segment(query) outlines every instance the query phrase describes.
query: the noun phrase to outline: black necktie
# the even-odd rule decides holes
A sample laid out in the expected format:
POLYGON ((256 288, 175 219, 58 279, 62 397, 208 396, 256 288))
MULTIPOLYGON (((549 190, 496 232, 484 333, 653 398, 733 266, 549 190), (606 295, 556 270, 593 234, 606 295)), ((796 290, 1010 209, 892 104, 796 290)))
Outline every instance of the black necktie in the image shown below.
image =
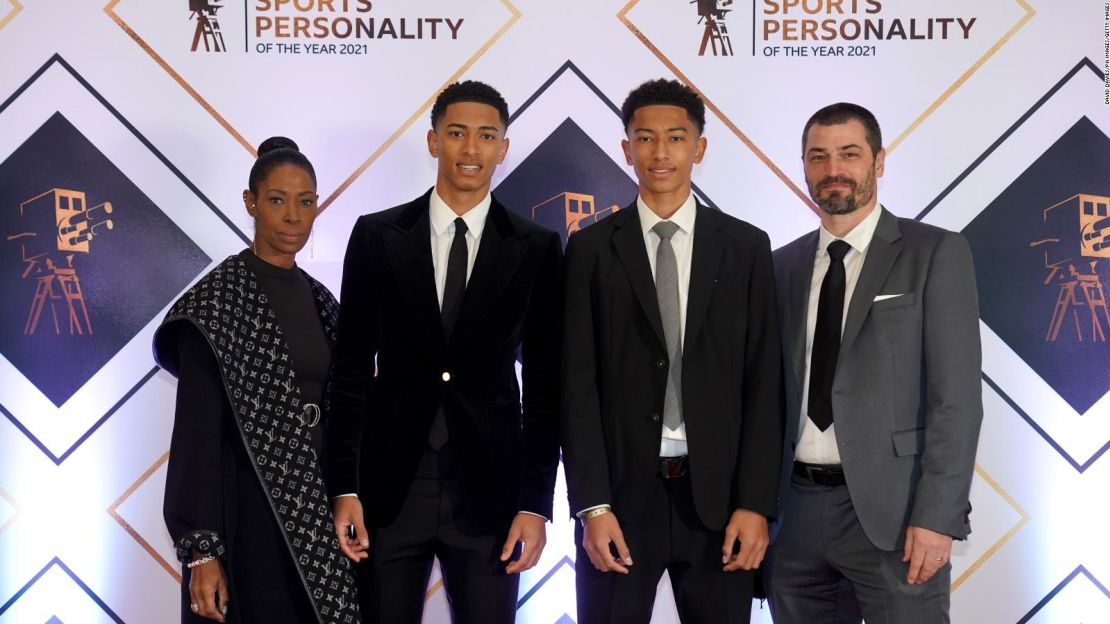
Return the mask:
POLYGON ((449 250, 441 310, 442 324, 445 338, 449 338, 457 318, 466 284, 467 264, 467 251, 466 234, 468 230, 466 222, 459 216, 454 220, 455 230, 453 239, 449 250))
POLYGON ((833 421, 833 411, 831 401, 832 388, 837 364, 842 328, 846 279, 844 258, 852 246, 842 240, 834 240, 827 248, 830 258, 829 265, 821 286, 810 360, 810 378, 807 415, 821 431, 826 431, 833 421))
MULTIPOLYGON (((468 229, 464 220, 459 217, 454 220, 455 230, 448 256, 445 282, 441 307, 441 319, 445 341, 449 339, 456 321, 466 285, 467 263, 468 258, 466 236, 468 229)), ((448 435, 443 405, 441 404, 435 416, 429 433, 428 442, 432 449, 439 450, 447 443, 448 435)))

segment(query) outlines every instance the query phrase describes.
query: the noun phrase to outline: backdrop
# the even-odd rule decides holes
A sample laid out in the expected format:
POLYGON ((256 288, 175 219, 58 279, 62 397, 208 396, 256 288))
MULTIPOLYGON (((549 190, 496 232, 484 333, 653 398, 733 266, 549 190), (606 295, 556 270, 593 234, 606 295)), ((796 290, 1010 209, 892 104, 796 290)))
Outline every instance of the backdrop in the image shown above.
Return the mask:
MULTIPOLYGON (((816 227, 800 168, 800 131, 808 115, 825 104, 846 99, 872 108, 882 124, 889 156, 878 196, 891 211, 965 233, 973 246, 982 310, 984 421, 972 493, 974 534, 953 553, 953 620, 961 623, 1110 622, 1110 541, 1105 538, 1110 483, 1109 314, 1100 278, 1110 275, 1110 81, 1110 3, 1092 0, 244 0, 0 0, 0 514, 0 622, 170 622, 177 611, 179 573, 160 514, 176 382, 152 363, 150 336, 170 303, 211 266, 244 247, 252 232, 240 199, 258 142, 273 134, 292 136, 317 166, 322 213, 299 263, 337 291, 346 240, 356 216, 407 201, 432 185, 436 169, 424 146, 430 103, 445 84, 467 77, 491 82, 505 94, 512 112, 509 155, 494 180, 499 197, 515 210, 561 232, 579 227, 635 197, 635 183, 621 153, 617 107, 630 89, 649 77, 675 77, 699 89, 709 107, 707 158, 693 173, 702 200, 768 231, 776 247, 816 227)), ((574 622, 572 530, 561 478, 543 561, 520 582, 519 621, 545 624, 574 622)), ((426 622, 447 622, 438 571, 428 589, 426 622)), ((678 622, 664 577, 655 621, 678 622)), ((757 603, 756 622, 770 621, 757 603)))

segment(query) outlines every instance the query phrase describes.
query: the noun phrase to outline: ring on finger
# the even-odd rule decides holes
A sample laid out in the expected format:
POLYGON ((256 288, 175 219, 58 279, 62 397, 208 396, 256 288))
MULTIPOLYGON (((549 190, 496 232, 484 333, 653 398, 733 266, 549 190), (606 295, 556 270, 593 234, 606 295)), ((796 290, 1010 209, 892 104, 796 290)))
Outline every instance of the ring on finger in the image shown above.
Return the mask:
POLYGON ((196 612, 199 610, 199 604, 194 602, 190 604, 190 607, 191 611, 196 612))

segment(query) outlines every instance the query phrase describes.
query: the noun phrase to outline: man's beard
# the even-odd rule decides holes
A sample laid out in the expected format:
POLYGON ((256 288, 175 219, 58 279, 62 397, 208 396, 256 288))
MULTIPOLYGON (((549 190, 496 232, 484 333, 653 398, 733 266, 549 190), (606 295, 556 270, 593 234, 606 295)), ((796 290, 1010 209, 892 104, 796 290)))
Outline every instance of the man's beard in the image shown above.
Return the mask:
POLYGON ((862 188, 856 181, 846 177, 838 176, 824 178, 816 187, 811 187, 811 197, 818 206, 826 213, 832 215, 843 215, 852 213, 861 206, 870 202, 874 194, 874 186, 875 180, 871 175, 862 188), (847 184, 851 190, 848 194, 836 193, 824 198, 820 196, 820 188, 831 183, 847 184))

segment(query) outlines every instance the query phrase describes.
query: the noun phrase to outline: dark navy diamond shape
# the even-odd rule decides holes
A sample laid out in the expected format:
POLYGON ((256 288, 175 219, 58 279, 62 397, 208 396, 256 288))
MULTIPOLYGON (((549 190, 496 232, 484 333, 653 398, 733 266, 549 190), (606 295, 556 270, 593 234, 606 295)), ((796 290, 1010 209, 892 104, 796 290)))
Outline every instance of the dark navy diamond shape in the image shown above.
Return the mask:
POLYGON ((55 113, 0 165, 0 288, 5 295, 0 303, 0 353, 57 406, 61 406, 193 279, 211 260, 179 228, 61 113, 55 113))
MULTIPOLYGON (((58 557, 55 557, 47 564, 10 597, 7 602, 0 604, 0 617, 6 612, 49 571, 52 567, 56 566, 66 574, 104 613, 108 618, 117 623, 122 624, 123 620, 80 578, 58 557)), ((52 616, 48 623, 60 622, 56 616, 52 616)))
POLYGON ((1110 178, 1110 138, 1084 116, 1023 172, 963 230, 973 249, 980 299, 981 317, 987 325, 1078 413, 1084 413, 1110 389, 1110 312, 1105 305, 1105 293, 1110 284, 1110 246, 1101 251, 1104 237, 1110 243, 1110 201, 1110 178))
MULTIPOLYGON (((624 208, 637 196, 637 183, 568 117, 496 188, 498 198, 511 209, 560 233, 565 243, 569 234, 611 214, 614 207, 624 208), (583 198, 577 195, 588 195, 587 207, 593 213, 582 213, 583 198)), ((614 123, 620 123, 621 111, 572 61, 567 59, 510 117, 510 126, 554 84, 565 74, 572 74, 595 95, 601 103, 614 114, 614 123)), ((694 182, 691 189, 701 203, 713 209, 720 209, 694 182)))
POLYGON ((526 602, 530 599, 565 566, 571 570, 575 570, 575 564, 569 557, 564 555, 556 564, 552 566, 544 576, 538 581, 522 596, 517 600, 517 610, 520 610, 526 602))
POLYGON ((1068 585, 1072 582, 1080 575, 1084 576, 1110 600, 1110 590, 1097 578, 1088 571, 1084 565, 1080 565, 1066 577, 1043 598, 1024 616, 1019 620, 1017 624, 1024 624, 1030 621, 1068 585))
POLYGON ((561 234, 565 243, 568 235, 601 219, 635 199, 638 185, 572 120, 567 117, 495 190, 500 201, 515 212, 561 234))

